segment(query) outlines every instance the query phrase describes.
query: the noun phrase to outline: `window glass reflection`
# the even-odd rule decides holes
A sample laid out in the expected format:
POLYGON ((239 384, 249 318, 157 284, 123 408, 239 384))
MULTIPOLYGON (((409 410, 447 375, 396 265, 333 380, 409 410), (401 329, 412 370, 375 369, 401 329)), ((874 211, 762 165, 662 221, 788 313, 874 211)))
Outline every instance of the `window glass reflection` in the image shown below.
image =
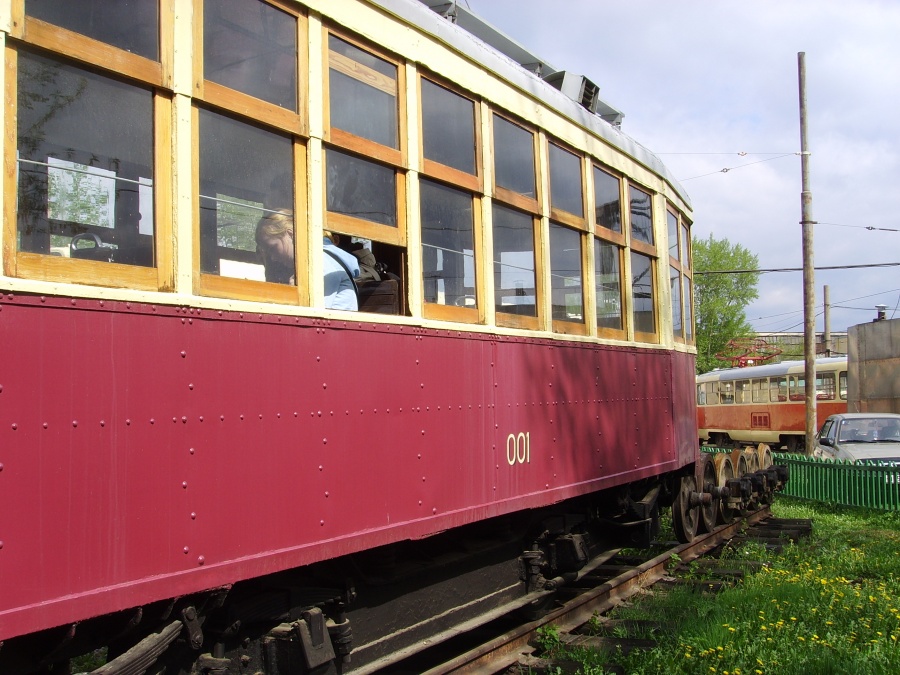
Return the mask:
POLYGON ((475 174, 475 121, 473 101, 458 95, 426 79, 421 79, 422 105, 423 149, 425 158, 459 170, 469 174, 475 174))
POLYGON ((670 277, 673 329, 674 334, 679 337, 683 337, 684 324, 683 323, 683 306, 681 290, 682 289, 681 280, 681 275, 678 269, 674 267, 670 267, 670 277))
POLYGON ((494 202, 493 208, 492 227, 494 247, 494 267, 495 307, 497 312, 537 317, 537 311, 534 236, 534 219, 529 215, 500 206, 494 202))
POLYGON ((690 257, 690 231, 688 225, 683 225, 681 229, 681 261, 683 266, 687 269, 689 269, 691 264, 690 257))
POLYGON ((358 48, 330 34, 329 39, 329 73, 330 121, 332 126, 392 148, 398 148, 397 98, 398 94, 397 66, 358 48))
POLYGON ((293 111, 297 111, 297 18, 259 0, 205 0, 203 11, 204 30, 203 49, 204 75, 206 79, 293 111))
POLYGON ((154 266, 153 159, 153 98, 151 92, 54 60, 22 52, 18 55, 17 126, 18 178, 18 246, 21 251, 145 266, 154 266))
POLYGON ((614 244, 600 239, 594 239, 596 306, 598 327, 621 330, 623 326, 621 277, 620 266, 620 248, 614 244))
POLYGON ((473 199, 470 194, 423 179, 420 186, 423 259, 424 293, 425 301, 438 304, 471 307, 476 307, 473 214, 473 199))
POLYGON ((554 223, 550 223, 549 239, 550 247, 552 316, 554 320, 577 322, 584 322, 582 272, 581 237, 580 232, 554 223))
POLYGON ((202 272, 229 277, 294 284, 293 238, 294 226, 292 215, 293 193, 293 148, 291 139, 202 109, 199 113, 200 159, 200 252, 202 272))
POLYGON ((620 179, 602 170, 595 166, 593 170, 595 199, 595 215, 597 224, 618 233, 622 233, 621 214, 620 179))
POLYGON ((692 303, 692 280, 688 277, 684 277, 684 311, 685 321, 684 319, 685 336, 687 340, 693 340, 693 326, 692 303))
POLYGON ((326 152, 326 207, 328 211, 385 225, 397 227, 396 176, 394 169, 347 154, 329 148, 326 152))
POLYGON ((654 240, 652 224, 652 213, 650 195, 644 191, 640 190, 633 186, 629 186, 631 230, 632 237, 645 243, 654 244, 654 240))
POLYGON ((666 212, 668 236, 669 248, 669 255, 677 261, 679 260, 679 253, 678 249, 679 245, 679 230, 677 217, 672 212, 668 211, 666 212))
POLYGON ((58 0, 25 0, 25 11, 27 15, 47 22, 150 59, 159 61, 159 17, 158 0, 71 0, 62 2, 58 0))
POLYGON ((553 208, 559 209, 580 217, 584 215, 583 206, 581 161, 578 156, 551 143, 549 149, 550 184, 551 204, 553 208))
POLYGON ((532 198, 536 198, 535 185, 534 139, 532 133, 495 114, 493 120, 495 171, 495 179, 496 185, 532 198))
POLYGON ((652 267, 652 258, 631 251, 631 262, 634 328, 636 332, 651 333, 656 332, 655 313, 654 308, 655 304, 652 267))

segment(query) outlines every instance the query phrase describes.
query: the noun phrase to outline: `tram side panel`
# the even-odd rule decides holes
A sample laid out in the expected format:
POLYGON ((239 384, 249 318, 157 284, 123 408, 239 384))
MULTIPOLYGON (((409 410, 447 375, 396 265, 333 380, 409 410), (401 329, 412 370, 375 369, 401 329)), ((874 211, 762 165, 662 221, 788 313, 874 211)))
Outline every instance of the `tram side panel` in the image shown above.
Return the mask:
POLYGON ((84 300, 19 296, 4 300, 0 333, 7 354, 0 364, 0 535, 0 577, 9 580, 0 599, 0 639, 278 571, 405 539, 422 537, 488 517, 546 504, 668 470, 687 462, 676 450, 684 439, 662 438, 657 428, 672 428, 682 398, 672 391, 673 363, 691 359, 661 351, 557 343, 552 340, 507 340, 488 335, 341 321, 84 300))

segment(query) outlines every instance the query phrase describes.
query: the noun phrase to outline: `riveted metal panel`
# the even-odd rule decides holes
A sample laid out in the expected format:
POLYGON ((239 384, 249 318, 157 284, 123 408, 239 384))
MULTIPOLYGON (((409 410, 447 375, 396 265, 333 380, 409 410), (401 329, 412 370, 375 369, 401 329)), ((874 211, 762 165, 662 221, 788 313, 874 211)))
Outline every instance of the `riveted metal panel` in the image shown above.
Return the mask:
POLYGON ((487 517, 542 505, 675 468, 694 460, 696 449, 691 376, 694 358, 686 354, 402 326, 84 300, 6 296, 0 306, 0 517, 1 639, 163 598, 204 589, 408 538, 418 538, 487 517))

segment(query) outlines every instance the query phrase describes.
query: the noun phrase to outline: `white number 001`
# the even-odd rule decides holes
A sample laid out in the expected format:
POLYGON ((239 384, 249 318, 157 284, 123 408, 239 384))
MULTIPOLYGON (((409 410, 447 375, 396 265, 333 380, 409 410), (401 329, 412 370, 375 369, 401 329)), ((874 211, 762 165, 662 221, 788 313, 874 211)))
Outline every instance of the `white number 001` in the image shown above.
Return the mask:
POLYGON ((527 433, 521 432, 517 434, 509 434, 506 446, 507 460, 510 465, 530 463, 530 432, 527 433))

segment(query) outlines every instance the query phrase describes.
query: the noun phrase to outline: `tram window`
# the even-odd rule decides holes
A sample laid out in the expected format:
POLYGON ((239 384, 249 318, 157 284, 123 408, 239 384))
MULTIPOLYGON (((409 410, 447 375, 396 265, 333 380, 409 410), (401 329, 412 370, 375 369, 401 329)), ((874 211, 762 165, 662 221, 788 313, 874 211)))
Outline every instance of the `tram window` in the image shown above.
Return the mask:
POLYGON ((623 330, 621 268, 620 262, 621 254, 621 248, 614 244, 595 237, 594 242, 595 274, 595 290, 597 321, 597 327, 618 330, 623 330))
POLYGON ((801 401, 805 399, 805 378, 796 376, 789 376, 789 399, 792 401, 801 401))
POLYGON ((752 402, 757 403, 764 403, 768 401, 768 379, 754 379, 752 382, 752 402))
POLYGON ((706 391, 705 384, 702 383, 697 385, 697 403, 702 406, 707 404, 706 397, 706 391))
POLYGON ((423 150, 425 158, 472 175, 476 175, 475 130, 475 109, 474 102, 426 79, 421 79, 423 150))
POLYGON ((498 187, 504 188, 531 198, 536 198, 535 173, 534 134, 498 115, 494 114, 493 119, 494 158, 495 164, 495 182, 498 187))
POLYGON ((330 212, 397 228, 396 172, 392 168, 332 149, 326 149, 326 208, 330 212))
POLYGON ((681 263, 685 269, 690 269, 691 265, 690 246, 690 230, 688 225, 683 223, 681 230, 682 237, 681 238, 681 263))
POLYGON ((550 142, 549 147, 550 192, 551 208, 562 210, 579 217, 584 215, 582 184, 582 163, 580 157, 550 142))
POLYGON ((426 302, 461 307, 473 307, 477 306, 475 288, 476 281, 474 247, 473 195, 423 179, 420 185, 424 288, 424 298, 426 302))
POLYGON ((634 186, 629 186, 630 212, 631 232, 634 239, 653 245, 655 243, 652 224, 652 209, 650 195, 634 186))
POLYGON ((769 379, 770 387, 770 402, 786 402, 788 399, 788 394, 787 377, 774 377, 769 379))
POLYGON ((76 258, 85 258, 149 267, 154 266, 153 96, 151 92, 50 58, 18 52, 17 129, 18 179, 18 246, 21 251, 76 258))
MULTIPOLYGON (((264 264, 264 257, 257 254, 256 233, 258 224, 263 217, 293 211, 293 146, 290 138, 202 109, 199 113, 200 165, 200 250, 201 272, 236 278, 294 284, 294 279, 280 265, 264 264)), ((291 221, 287 236, 294 238, 294 226, 291 221)))
POLYGON ((391 148, 398 148, 398 69, 396 65, 359 48, 333 35, 329 35, 329 93, 331 126, 391 148))
POLYGON ((835 373, 819 373, 816 378, 816 397, 820 400, 834 400, 836 393, 835 373))
POLYGON ((549 231, 552 317, 556 321, 577 322, 581 324, 584 320, 581 237, 579 231, 551 222, 549 231))
POLYGON ((651 334, 656 332, 655 301, 652 258, 647 256, 631 251, 631 263, 634 328, 636 332, 651 334))
POLYGON ((618 233, 622 233, 621 214, 621 206, 620 179, 595 166, 594 165, 593 169, 595 204, 595 216, 597 225, 618 233))
POLYGON ((734 388, 735 392, 735 402, 740 404, 749 403, 751 402, 751 393, 750 380, 740 380, 735 382, 734 388))
POLYGON ((733 404, 735 400, 734 383, 730 382, 721 382, 719 388, 720 402, 723 404, 733 404))
POLYGON ((719 389, 719 382, 715 381, 704 383, 706 390, 706 400, 708 405, 715 405, 720 403, 719 389))
POLYGON ((682 298, 682 293, 681 274, 677 267, 670 267, 670 280, 672 311, 673 332, 678 337, 682 337, 684 333, 683 309, 684 305, 682 298))
POLYGON ((298 54, 297 41, 297 17, 259 0, 205 0, 203 8, 204 37, 203 42, 203 66, 205 79, 293 111, 297 111, 298 54))
POLYGON ((848 376, 846 371, 839 372, 839 395, 841 400, 846 400, 848 396, 848 376))
POLYGON ((63 2, 56 0, 25 0, 25 11, 27 15, 155 61, 159 61, 159 0, 86 0, 63 2))
POLYGON ((501 206, 495 203, 492 210, 492 223, 494 250, 495 309, 498 314, 498 321, 502 319, 501 314, 510 314, 531 317, 538 317, 535 260, 534 218, 530 215, 501 206))
POLYGON ((670 211, 666 211, 667 221, 668 236, 669 248, 669 254, 676 262, 680 261, 679 254, 679 234, 678 217, 670 211))
POLYGON ((685 334, 685 338, 689 341, 693 340, 693 324, 692 301, 693 296, 692 287, 692 279, 689 277, 684 277, 684 290, 685 294, 684 301, 684 308, 685 316, 684 320, 685 334))

